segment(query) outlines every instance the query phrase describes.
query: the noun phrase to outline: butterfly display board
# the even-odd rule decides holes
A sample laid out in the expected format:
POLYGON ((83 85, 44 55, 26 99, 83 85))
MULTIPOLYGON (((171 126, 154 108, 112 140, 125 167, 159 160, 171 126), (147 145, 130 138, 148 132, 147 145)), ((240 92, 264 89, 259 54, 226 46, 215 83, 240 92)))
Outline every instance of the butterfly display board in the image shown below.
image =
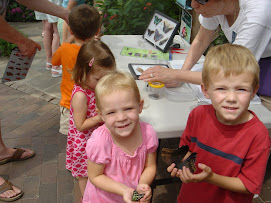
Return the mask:
POLYGON ((31 57, 21 55, 19 50, 17 48, 13 50, 12 51, 9 60, 7 64, 6 69, 2 78, 2 83, 11 81, 15 81, 25 79, 26 76, 31 66, 31 64, 34 58, 34 55, 31 57))
POLYGON ((167 52, 168 49, 172 43, 174 37, 178 30, 180 25, 179 22, 164 14, 156 10, 143 36, 144 40, 145 39, 152 44, 157 48, 163 52, 167 52))

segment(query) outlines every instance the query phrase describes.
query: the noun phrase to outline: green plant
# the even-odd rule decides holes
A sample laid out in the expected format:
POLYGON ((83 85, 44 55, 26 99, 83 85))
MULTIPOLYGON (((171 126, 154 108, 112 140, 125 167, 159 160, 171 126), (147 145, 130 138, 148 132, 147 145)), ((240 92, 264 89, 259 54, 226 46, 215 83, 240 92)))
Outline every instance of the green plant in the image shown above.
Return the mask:
POLYGON ((96 1, 99 5, 99 9, 103 12, 103 24, 106 30, 104 34, 120 34, 124 35, 135 34, 142 34, 144 33, 155 10, 158 10, 163 13, 173 18, 178 20, 179 14, 179 7, 175 4, 175 0, 170 0, 166 1, 162 0, 117 0, 98 0, 96 1))
POLYGON ((14 0, 11 0, 7 8, 6 13, 6 20, 9 22, 25 22, 36 21, 35 16, 35 15, 34 11, 18 3, 14 0))
POLYGON ((17 45, 13 44, 2 39, 0 39, 0 55, 5 57, 9 57, 13 48, 17 47, 17 45))

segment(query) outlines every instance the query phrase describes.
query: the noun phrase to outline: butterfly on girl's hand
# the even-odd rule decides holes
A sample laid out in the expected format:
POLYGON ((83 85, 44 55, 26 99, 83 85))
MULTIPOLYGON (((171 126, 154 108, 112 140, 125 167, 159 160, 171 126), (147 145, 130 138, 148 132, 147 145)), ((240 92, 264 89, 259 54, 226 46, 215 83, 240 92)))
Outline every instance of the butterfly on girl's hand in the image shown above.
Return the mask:
POLYGON ((163 45, 168 39, 168 38, 165 39, 160 41, 159 44, 159 45, 163 45))
POLYGON ((154 32, 155 31, 149 29, 147 30, 148 32, 148 36, 151 36, 154 32))
POLYGON ((163 32, 166 33, 173 29, 174 28, 171 24, 166 21, 164 21, 163 32))
POLYGON ((162 18, 157 18, 159 17, 155 15, 154 22, 155 25, 158 25, 162 20, 162 18))
POLYGON ((154 38, 155 42, 156 42, 165 36, 162 35, 162 33, 161 35, 157 29, 155 31, 154 38))
POLYGON ((135 190, 134 190, 132 198, 132 201, 138 201, 143 198, 145 194, 140 194, 135 190))
POLYGON ((185 156, 189 150, 189 147, 186 145, 184 145, 179 148, 175 149, 163 148, 161 152, 162 159, 168 166, 174 163, 177 165, 175 167, 178 169, 182 169, 183 167, 184 166, 190 169, 191 173, 194 173, 196 170, 195 164, 197 155, 197 153, 192 153, 188 158, 183 161, 182 161, 185 156))

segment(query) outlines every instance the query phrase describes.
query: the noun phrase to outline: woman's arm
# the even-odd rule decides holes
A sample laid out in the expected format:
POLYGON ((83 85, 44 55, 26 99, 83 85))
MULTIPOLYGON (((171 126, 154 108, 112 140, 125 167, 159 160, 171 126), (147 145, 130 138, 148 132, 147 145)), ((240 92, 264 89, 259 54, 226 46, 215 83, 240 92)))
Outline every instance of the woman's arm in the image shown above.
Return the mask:
POLYGON ((66 9, 62 7, 50 2, 47 0, 15 0, 19 3, 29 8, 40 12, 45 13, 62 18, 64 20, 67 22, 68 22, 68 17, 69 11, 66 9))
POLYGON ((156 81, 160 81, 166 84, 166 83, 170 83, 176 81, 197 84, 201 84, 202 79, 201 76, 201 72, 198 72, 190 71, 191 69, 197 62, 207 48, 211 42, 213 38, 214 30, 208 30, 201 26, 199 32, 193 42, 190 48, 187 56, 183 66, 181 70, 177 70, 166 68, 159 66, 152 67, 143 72, 139 78, 140 79, 146 81, 144 82, 156 81), (152 75, 154 77, 151 77, 151 73, 152 75))
POLYGON ((0 34, 0 38, 7 41, 15 44, 18 45, 19 50, 21 51, 23 55, 28 56, 33 56, 37 49, 40 50, 41 48, 41 46, 37 43, 30 39, 24 36, 19 32, 11 26, 0 16, 0 25, 1 29, 0 34))
POLYGON ((132 194, 134 190, 133 188, 129 188, 129 187, 110 178, 103 174, 105 166, 106 165, 101 164, 97 164, 92 162, 88 160, 87 166, 88 170, 88 177, 91 183, 97 187, 105 191, 116 194, 120 195, 124 198, 125 202, 132 203, 131 198, 132 200, 132 194))
POLYGON ((197 62, 200 58, 211 43, 213 39, 213 36, 215 32, 215 30, 208 30, 206 29, 202 26, 201 25, 198 33, 192 43, 187 56, 184 63, 182 67, 182 70, 191 70, 191 69, 197 62))
MULTIPOLYGON (((71 35, 68 29, 68 24, 65 22, 63 22, 63 26, 62 39, 64 44, 64 42, 67 43, 72 43, 72 42, 74 38, 72 37, 71 36, 71 35)), ((69 0, 67 7, 67 8, 69 11, 74 7, 76 6, 78 2, 74 0, 69 0)))
POLYGON ((99 124, 99 123, 103 121, 99 115, 88 118, 86 118, 88 108, 87 103, 87 99, 86 95, 82 92, 78 92, 76 93, 75 93, 72 99, 71 103, 73 110, 74 116, 73 114, 74 118, 75 125, 77 130, 81 131, 85 131, 99 124))

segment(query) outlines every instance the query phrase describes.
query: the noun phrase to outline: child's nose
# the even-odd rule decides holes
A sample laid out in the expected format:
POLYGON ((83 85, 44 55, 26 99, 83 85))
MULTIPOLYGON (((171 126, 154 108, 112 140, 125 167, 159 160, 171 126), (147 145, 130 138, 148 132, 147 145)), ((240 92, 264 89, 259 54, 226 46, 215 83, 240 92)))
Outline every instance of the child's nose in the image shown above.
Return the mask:
POLYGON ((117 115, 117 119, 118 121, 122 121, 125 120, 126 117, 124 113, 123 112, 119 112, 117 115))
POLYGON ((233 91, 229 91, 227 95, 227 100, 230 101, 236 101, 237 95, 236 96, 236 92, 233 91))

